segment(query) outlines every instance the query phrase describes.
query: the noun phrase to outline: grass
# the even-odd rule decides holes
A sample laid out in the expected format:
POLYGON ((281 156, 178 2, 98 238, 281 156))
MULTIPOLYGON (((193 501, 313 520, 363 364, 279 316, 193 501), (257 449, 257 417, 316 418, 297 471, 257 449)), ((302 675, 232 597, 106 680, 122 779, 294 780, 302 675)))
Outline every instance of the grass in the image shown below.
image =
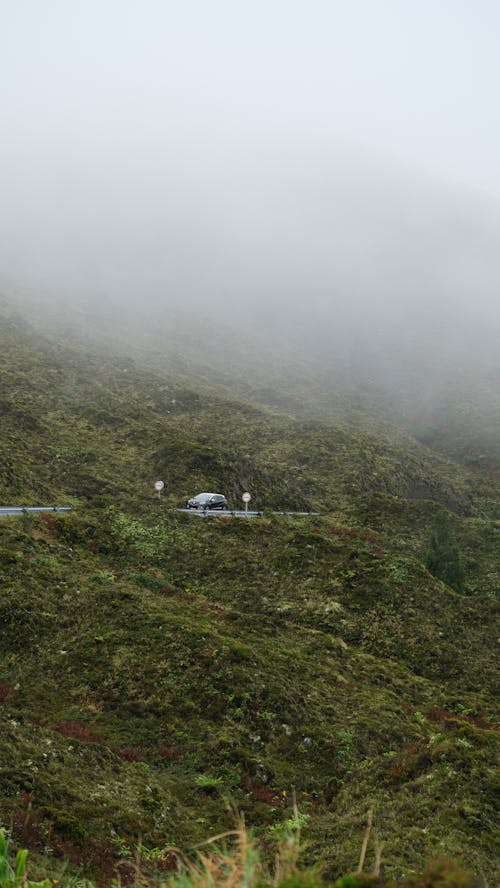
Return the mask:
POLYGON ((150 503, 153 482, 165 474, 167 500, 172 504, 207 486, 225 490, 232 505, 240 502, 243 490, 250 488, 255 508, 348 509, 357 498, 385 494, 408 499, 431 499, 462 514, 483 510, 485 500, 492 497, 492 481, 421 444, 394 424, 383 428, 367 405, 358 411, 356 422, 306 419, 281 414, 222 397, 217 390, 180 376, 137 368, 127 357, 70 347, 47 339, 19 321, 9 320, 1 327, 0 342, 4 363, 0 370, 3 424, 0 452, 3 470, 0 482, 1 501, 30 505, 42 500, 76 503, 103 495, 127 506, 150 503))
MULTIPOLYGON (((16 848, 28 848, 35 878, 59 878, 63 860, 67 876, 110 884, 117 872, 133 881, 138 847, 148 867, 174 848, 190 849, 208 835, 232 832, 234 824, 227 800, 243 814, 249 831, 226 836, 224 847, 205 847, 197 863, 208 879, 241 879, 253 859, 249 883, 330 883, 356 868, 369 807, 375 823, 365 857, 366 878, 377 879, 377 842, 383 846, 384 880, 402 882, 441 852, 494 883, 499 877, 495 840, 495 776, 498 731, 495 602, 500 580, 498 524, 483 504, 497 495, 481 474, 413 440, 358 402, 352 423, 273 412, 226 396, 183 375, 140 369, 121 356, 87 352, 45 339, 24 324, 11 322, 0 333, 6 361, 0 372, 3 403, 0 496, 3 502, 70 501, 78 507, 70 514, 3 518, 0 525, 2 676, 0 684, 0 823, 10 830, 16 848), (270 515, 246 523, 226 516, 205 521, 177 513, 174 506, 197 489, 221 489, 236 500, 248 486, 257 506, 321 508, 322 516, 298 519, 270 515), (445 507, 466 568, 466 594, 458 594, 428 573, 423 562, 435 512, 445 507), (300 869, 286 874, 273 868, 271 848, 295 816, 294 797, 303 817, 300 869), (159 504, 151 484, 160 476, 166 481, 167 495, 159 504)), ((160 878, 203 879, 189 868, 160 878)))
POLYGON ((137 532, 137 519, 118 523, 118 545, 114 545, 115 509, 30 517, 2 521, 5 589, 2 614, 4 651, 3 710, 6 730, 0 744, 0 816, 15 823, 14 837, 42 855, 47 846, 90 873, 116 859, 125 845, 132 854, 139 835, 148 850, 166 844, 182 847, 232 827, 223 800, 230 796, 255 830, 263 833, 291 817, 293 787, 303 812, 311 817, 305 830, 313 861, 323 861, 329 879, 351 866, 369 799, 375 803, 389 873, 399 874, 441 850, 461 861, 466 850, 486 873, 492 865, 495 747, 494 665, 489 654, 489 598, 458 597, 429 576, 414 558, 395 560, 390 548, 373 558, 370 548, 381 544, 320 519, 271 519, 249 524, 223 518, 204 523, 173 514, 151 524, 153 534, 137 532), (457 656, 456 635, 463 637, 457 656))
MULTIPOLYGON (((324 872, 317 866, 305 866, 301 861, 303 850, 301 842, 300 815, 295 808, 293 816, 266 848, 246 826, 243 819, 239 816, 236 827, 210 839, 194 848, 188 856, 171 846, 148 850, 138 845, 133 856, 127 854, 115 868, 114 885, 126 884, 135 888, 228 888, 321 888, 334 884, 325 879, 324 872)), ((423 872, 410 874, 396 883, 403 888, 474 888, 480 884, 472 874, 445 858, 440 857, 428 863, 423 872)), ((49 888, 57 883, 66 888, 93 888, 93 883, 88 880, 62 876, 60 880, 29 881, 27 874, 27 850, 17 852, 14 867, 10 864, 5 833, 0 830, 0 888, 49 888)), ((374 869, 370 872, 365 871, 366 852, 372 838, 373 812, 369 811, 356 869, 351 873, 339 876, 334 883, 335 888, 396 888, 395 882, 381 874, 383 847, 377 843, 374 869)))
POLYGON ((26 849, 18 850, 12 863, 9 851, 9 843, 4 829, 0 829, 0 888, 52 888, 52 884, 51 880, 47 878, 41 881, 29 881, 27 873, 27 866, 28 852, 26 849))

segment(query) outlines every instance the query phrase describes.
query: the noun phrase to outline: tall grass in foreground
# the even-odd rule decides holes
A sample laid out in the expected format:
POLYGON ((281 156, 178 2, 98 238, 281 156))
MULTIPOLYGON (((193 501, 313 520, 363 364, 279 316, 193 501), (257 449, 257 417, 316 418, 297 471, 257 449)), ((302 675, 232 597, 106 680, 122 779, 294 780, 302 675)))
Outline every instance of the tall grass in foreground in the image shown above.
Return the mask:
POLYGON ((262 851, 251 832, 246 829, 244 822, 240 820, 235 830, 217 836, 197 848, 196 858, 191 860, 180 857, 178 871, 167 878, 168 888, 241 888, 255 888, 259 886, 297 885, 302 884, 311 886, 321 882, 313 869, 302 871, 299 866, 300 847, 300 826, 298 820, 289 827, 278 842, 272 865, 265 862, 262 851))
POLYGON ((19 850, 16 855, 12 866, 10 861, 9 848, 9 844, 6 835, 5 830, 0 829, 0 888, 52 888, 52 884, 50 880, 46 879, 40 882, 33 882, 28 879, 26 870, 28 850, 19 850))
MULTIPOLYGON (((122 874, 119 869, 109 888, 212 888, 490 888, 484 879, 477 880, 454 863, 443 858, 430 862, 421 874, 408 876, 397 883, 381 874, 380 853, 376 854, 375 872, 363 873, 365 856, 371 832, 371 818, 369 814, 367 828, 363 839, 357 871, 340 877, 334 883, 326 881, 318 867, 301 867, 300 860, 301 852, 300 817, 291 818, 277 842, 272 863, 265 862, 268 857, 241 819, 235 829, 214 837, 196 848, 195 857, 189 858, 177 849, 170 848, 168 854, 174 869, 168 872, 152 871, 139 851, 134 862, 122 874)), ((26 868, 28 851, 20 849, 11 865, 8 841, 4 830, 0 829, 0 888, 67 888, 103 888, 107 883, 70 876, 56 880, 47 879, 37 882, 28 880, 26 868)))
POLYGON ((372 815, 369 811, 366 830, 362 841, 359 859, 356 871, 339 877, 334 883, 327 881, 318 867, 304 868, 300 863, 301 850, 300 817, 296 811, 277 845, 273 863, 267 864, 252 833, 247 831, 242 820, 234 831, 216 837, 198 848, 196 860, 180 859, 178 871, 169 875, 164 882, 165 888, 328 888, 406 888, 490 888, 484 879, 477 880, 451 861, 441 858, 431 861, 420 875, 411 875, 397 883, 381 874, 381 847, 376 845, 373 872, 364 872, 365 858, 372 831, 372 815), (230 846, 216 844, 229 838, 233 840, 230 846))

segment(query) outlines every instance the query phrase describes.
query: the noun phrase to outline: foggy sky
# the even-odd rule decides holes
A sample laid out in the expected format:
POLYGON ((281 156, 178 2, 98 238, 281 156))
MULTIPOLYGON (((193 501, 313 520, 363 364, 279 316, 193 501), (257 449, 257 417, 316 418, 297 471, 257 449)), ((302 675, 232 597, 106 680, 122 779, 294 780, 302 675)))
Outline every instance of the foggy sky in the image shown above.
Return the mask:
POLYGON ((289 0, 211 0, 72 0, 0 0, 0 291, 121 307, 129 304, 145 314, 172 306, 321 341, 362 330, 387 337, 446 336, 458 348, 476 332, 500 329, 500 128, 498 107, 500 7, 491 0, 289 0))

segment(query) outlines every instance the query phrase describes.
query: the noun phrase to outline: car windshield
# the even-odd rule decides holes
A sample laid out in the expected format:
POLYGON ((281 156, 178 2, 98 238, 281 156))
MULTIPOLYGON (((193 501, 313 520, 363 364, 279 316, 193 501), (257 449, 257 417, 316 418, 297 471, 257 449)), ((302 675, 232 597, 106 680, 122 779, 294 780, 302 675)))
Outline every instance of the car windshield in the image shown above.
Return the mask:
POLYGON ((200 502, 205 502, 209 500, 212 496, 212 494, 208 493, 201 493, 195 497, 196 500, 200 502))

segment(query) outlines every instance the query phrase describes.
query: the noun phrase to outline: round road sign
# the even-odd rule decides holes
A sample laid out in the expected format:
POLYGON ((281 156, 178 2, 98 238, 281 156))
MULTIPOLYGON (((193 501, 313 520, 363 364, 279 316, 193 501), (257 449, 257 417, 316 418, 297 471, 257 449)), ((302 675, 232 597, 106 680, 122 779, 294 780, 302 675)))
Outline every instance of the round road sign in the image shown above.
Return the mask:
POLYGON ((246 492, 242 494, 242 501, 245 503, 247 503, 251 501, 251 497, 250 493, 246 492))
POLYGON ((155 482, 154 486, 157 491, 160 491, 164 489, 164 482, 162 481, 159 481, 155 482))

